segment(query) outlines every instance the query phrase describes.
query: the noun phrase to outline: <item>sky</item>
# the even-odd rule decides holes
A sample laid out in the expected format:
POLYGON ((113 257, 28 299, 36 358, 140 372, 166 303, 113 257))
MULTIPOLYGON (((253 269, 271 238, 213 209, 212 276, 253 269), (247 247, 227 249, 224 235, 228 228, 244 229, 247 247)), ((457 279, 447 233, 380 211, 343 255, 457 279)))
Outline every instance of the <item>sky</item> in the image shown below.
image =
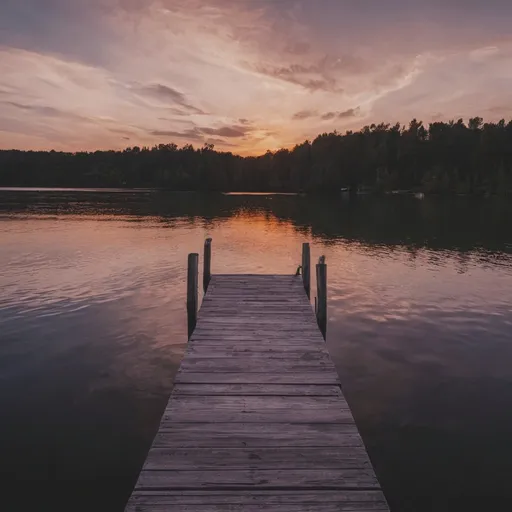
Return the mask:
POLYGON ((249 156, 294 145, 324 132, 354 130, 375 122, 406 123, 415 118, 428 122, 480 116, 489 121, 512 118, 512 0, 77 0, 0 0, 0 149, 50 149, 72 151, 121 148, 175 142, 178 146, 212 144, 218 149, 249 156))

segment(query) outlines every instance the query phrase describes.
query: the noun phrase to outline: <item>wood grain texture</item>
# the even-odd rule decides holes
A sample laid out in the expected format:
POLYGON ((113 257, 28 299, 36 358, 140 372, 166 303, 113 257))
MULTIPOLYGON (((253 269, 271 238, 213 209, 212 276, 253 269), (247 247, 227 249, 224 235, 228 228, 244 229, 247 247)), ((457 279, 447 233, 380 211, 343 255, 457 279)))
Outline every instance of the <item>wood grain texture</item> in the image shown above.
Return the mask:
POLYGON ((292 337, 286 334, 271 332, 260 333, 256 332, 221 332, 218 330, 213 330, 207 331, 206 329, 202 331, 194 333, 191 339, 191 348, 196 340, 202 343, 224 344, 228 347, 228 343, 240 345, 245 344, 249 346, 255 347, 266 344, 271 345, 278 351, 281 347, 285 348, 292 347, 301 348, 305 347, 317 350, 321 350, 323 344, 325 348, 324 340, 321 336, 316 338, 305 335, 297 334, 292 337))
POLYGON ((181 423, 173 421, 161 425, 153 444, 154 447, 189 447, 193 448, 206 447, 212 448, 219 447, 245 448, 260 447, 305 447, 359 447, 363 446, 362 440, 354 423, 340 424, 313 423, 309 424, 257 423, 181 423))
POLYGON ((190 358, 205 357, 212 358, 221 358, 254 357, 263 356, 272 359, 281 359, 322 360, 330 360, 330 356, 326 348, 322 347, 316 347, 313 351, 311 346, 303 345, 247 342, 249 343, 233 343, 229 342, 219 343, 202 341, 199 343, 190 343, 187 356, 190 358))
POLYGON ((160 512, 173 510, 185 512, 257 511, 277 512, 350 511, 387 512, 388 508, 348 405, 341 391, 338 375, 330 357, 300 276, 252 275, 213 275, 210 280, 186 353, 176 376, 173 391, 134 491, 125 509, 129 512, 160 512))
POLYGON ((197 322, 198 308, 198 253, 194 253, 188 255, 187 285, 187 310, 188 332, 188 338, 190 338, 195 328, 197 322))
POLYGON ((189 422, 219 422, 223 423, 232 422, 305 423, 352 423, 354 420, 346 402, 338 397, 310 397, 280 396, 240 396, 175 396, 169 402, 163 416, 162 424, 170 421, 189 422))
POLYGON ((326 384, 339 385, 338 375, 333 372, 310 371, 305 373, 304 369, 302 372, 285 372, 269 373, 264 371, 260 372, 226 373, 214 373, 178 372, 175 378, 175 383, 230 384, 302 384, 305 382, 312 384, 326 384))
POLYGON ((179 510, 194 512, 218 511, 253 512, 258 511, 271 512, 325 512, 354 511, 383 512, 388 510, 384 497, 380 491, 372 490, 346 491, 342 493, 335 491, 311 491, 307 492, 287 491, 263 491, 253 490, 247 491, 140 491, 135 497, 127 510, 131 512, 137 512, 179 510))
POLYGON ((279 359, 262 356, 244 357, 243 355, 238 357, 214 358, 197 356, 189 357, 182 361, 180 372, 185 373, 189 371, 195 373, 205 372, 208 373, 214 372, 227 373, 242 373, 256 372, 260 373, 262 369, 269 373, 292 372, 329 372, 336 373, 335 367, 330 359, 314 358, 311 355, 307 358, 293 357, 279 359))
POLYGON ((144 470, 140 475, 136 489, 196 489, 200 490, 255 489, 285 489, 296 488, 301 490, 312 489, 318 490, 347 489, 379 489, 379 485, 373 471, 369 469, 285 469, 281 470, 271 469, 238 469, 214 470, 200 469, 187 471, 183 470, 144 470))
POLYGON ((177 384, 173 390, 173 396, 200 396, 223 395, 237 396, 235 395, 250 396, 256 395, 265 396, 326 396, 341 397, 341 391, 338 386, 328 385, 293 385, 271 384, 213 384, 206 386, 199 384, 177 384))
POLYGON ((229 469, 272 469, 276 470, 289 469, 369 469, 370 463, 364 448, 346 447, 294 447, 281 447, 278 451, 273 447, 245 448, 190 448, 152 447, 145 465, 145 470, 195 470, 199 467, 205 470, 214 469, 222 470, 229 469))

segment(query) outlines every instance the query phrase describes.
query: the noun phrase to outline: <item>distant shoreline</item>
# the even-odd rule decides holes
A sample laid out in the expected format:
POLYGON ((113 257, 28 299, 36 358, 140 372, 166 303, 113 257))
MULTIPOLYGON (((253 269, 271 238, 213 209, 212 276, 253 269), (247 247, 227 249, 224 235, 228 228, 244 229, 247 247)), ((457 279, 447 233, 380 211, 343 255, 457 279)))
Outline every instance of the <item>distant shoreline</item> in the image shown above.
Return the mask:
POLYGON ((181 190, 162 188, 100 187, 39 187, 35 186, 23 187, 0 187, 0 193, 6 192, 33 193, 100 193, 98 194, 107 193, 119 194, 128 193, 151 193, 210 194, 220 194, 230 196, 265 196, 269 195, 282 196, 326 196, 335 197, 339 196, 341 199, 370 196, 387 196, 414 197, 417 199, 423 199, 429 197, 471 197, 475 198, 494 197, 507 197, 512 194, 512 191, 507 191, 500 194, 491 194, 485 191, 481 191, 472 193, 464 193, 446 192, 442 193, 436 192, 425 192, 421 190, 397 190, 387 191, 367 190, 363 192, 356 192, 350 193, 346 190, 342 190, 337 193, 313 192, 263 191, 230 191, 208 190, 181 190))
POLYGON ((401 191, 430 195, 511 196, 512 192, 512 121, 486 122, 479 116, 468 120, 429 123, 427 127, 414 118, 408 125, 383 123, 366 126, 358 131, 321 133, 313 141, 307 140, 289 149, 280 149, 255 157, 244 157, 228 152, 217 151, 211 143, 194 148, 190 143, 180 147, 172 142, 151 147, 130 147, 123 150, 68 153, 36 151, 0 150, 0 187, 15 187, 93 189, 117 189, 179 191, 306 193, 335 196, 343 192, 351 196, 366 193, 404 193, 401 191))

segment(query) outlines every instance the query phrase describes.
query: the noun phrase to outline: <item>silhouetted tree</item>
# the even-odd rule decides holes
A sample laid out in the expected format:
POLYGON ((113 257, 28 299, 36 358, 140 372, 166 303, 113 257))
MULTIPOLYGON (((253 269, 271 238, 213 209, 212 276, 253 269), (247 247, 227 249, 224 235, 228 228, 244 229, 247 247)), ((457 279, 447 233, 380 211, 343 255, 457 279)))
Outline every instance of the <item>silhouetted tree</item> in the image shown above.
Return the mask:
POLYGON ((345 187, 353 191, 363 188, 379 191, 401 189, 440 193, 505 194, 512 191, 512 122, 485 123, 481 117, 475 117, 467 121, 434 122, 425 127, 421 121, 414 119, 407 126, 384 124, 366 126, 358 131, 324 133, 291 149, 282 149, 256 157, 241 157, 228 152, 217 152, 211 143, 197 149, 188 144, 180 148, 174 143, 156 145, 151 148, 134 146, 121 151, 104 151, 71 153, 20 151, 0 151, 0 186, 77 187, 143 187, 184 190, 306 191, 332 194, 345 187))

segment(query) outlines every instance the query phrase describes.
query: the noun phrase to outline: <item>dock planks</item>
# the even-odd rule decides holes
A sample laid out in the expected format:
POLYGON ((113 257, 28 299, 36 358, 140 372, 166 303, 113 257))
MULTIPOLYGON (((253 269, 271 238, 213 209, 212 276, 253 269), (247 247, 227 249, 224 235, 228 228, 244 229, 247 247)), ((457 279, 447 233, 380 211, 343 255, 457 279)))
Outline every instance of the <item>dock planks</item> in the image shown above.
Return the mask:
POLYGON ((299 277, 275 275, 217 275, 212 277, 200 310, 197 323, 175 381, 175 385, 156 436, 127 507, 126 512, 175 511, 197 512, 244 511, 290 512, 335 511, 388 511, 388 507, 347 403, 342 394, 338 377, 299 277))

